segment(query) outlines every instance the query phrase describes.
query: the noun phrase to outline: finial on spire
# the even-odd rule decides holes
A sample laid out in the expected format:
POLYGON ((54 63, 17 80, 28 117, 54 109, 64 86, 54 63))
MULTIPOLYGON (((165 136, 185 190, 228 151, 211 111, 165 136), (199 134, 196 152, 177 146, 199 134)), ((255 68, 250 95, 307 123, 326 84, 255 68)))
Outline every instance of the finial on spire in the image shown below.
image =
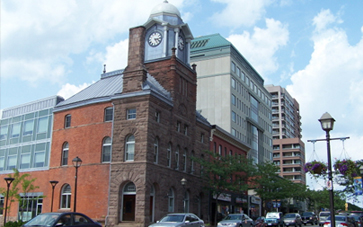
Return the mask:
POLYGON ((104 68, 103 73, 106 73, 106 64, 104 64, 104 68))
POLYGON ((164 0, 164 3, 168 3, 168 1, 166 0, 164 0))

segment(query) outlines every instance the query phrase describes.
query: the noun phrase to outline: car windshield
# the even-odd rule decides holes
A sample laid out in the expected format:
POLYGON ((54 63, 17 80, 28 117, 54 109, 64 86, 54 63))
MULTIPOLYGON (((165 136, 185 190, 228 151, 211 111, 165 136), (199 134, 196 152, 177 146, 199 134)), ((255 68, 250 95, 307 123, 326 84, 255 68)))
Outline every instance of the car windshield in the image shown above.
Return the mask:
POLYGON ((241 215, 235 214, 237 215, 229 215, 224 218, 224 220, 241 220, 242 219, 242 215, 241 215))
POLYGON ((354 218, 357 222, 358 221, 360 217, 357 215, 351 215, 350 217, 354 218))
POLYGON ((330 213, 320 213, 319 217, 320 216, 330 216, 330 213))
POLYGON ((311 212, 305 212, 301 215, 306 216, 308 216, 314 214, 311 212))
POLYGON ((285 218, 295 218, 295 214, 287 214, 286 213, 285 218))
POLYGON ((181 215, 168 215, 161 219, 160 222, 183 222, 185 215, 179 214, 181 215))
POLYGON ((58 218, 59 218, 60 214, 54 213, 44 213, 46 214, 41 214, 37 216, 25 224, 24 226, 33 226, 37 225, 48 226, 52 226, 58 218))

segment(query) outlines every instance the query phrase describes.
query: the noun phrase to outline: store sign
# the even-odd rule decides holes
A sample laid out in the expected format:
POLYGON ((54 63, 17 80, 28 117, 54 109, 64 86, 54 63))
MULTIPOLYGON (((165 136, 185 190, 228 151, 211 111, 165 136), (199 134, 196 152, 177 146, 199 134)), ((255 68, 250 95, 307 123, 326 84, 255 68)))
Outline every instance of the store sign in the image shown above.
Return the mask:
POLYGON ((239 197, 236 198, 236 203, 247 203, 248 202, 247 199, 239 197))
POLYGON ((260 198, 259 197, 251 196, 250 199, 251 203, 258 204, 260 204, 260 198))
MULTIPOLYGON (((231 195, 229 194, 221 194, 220 196, 219 194, 218 200, 224 201, 231 202, 231 195)), ((213 198, 216 199, 216 195, 213 195, 213 198)))

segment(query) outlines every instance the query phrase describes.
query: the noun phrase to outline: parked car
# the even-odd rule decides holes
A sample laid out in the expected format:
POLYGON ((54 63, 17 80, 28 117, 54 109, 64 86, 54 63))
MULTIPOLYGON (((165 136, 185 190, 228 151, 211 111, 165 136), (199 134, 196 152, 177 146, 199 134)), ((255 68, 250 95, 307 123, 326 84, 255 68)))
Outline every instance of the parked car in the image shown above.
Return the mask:
POLYGON ((363 216, 356 214, 352 214, 348 216, 352 218, 353 218, 355 222, 355 227, 361 227, 361 217, 363 216))
POLYGON ((149 227, 168 227, 166 226, 181 227, 185 226, 192 227, 204 227, 204 221, 201 219, 196 215, 192 213, 171 213, 169 214, 168 214, 155 224, 149 225, 149 227))
POLYGON ((265 223, 269 226, 274 226, 281 227, 283 226, 283 222, 282 218, 283 216, 282 212, 269 212, 266 214, 265 223))
MULTIPOLYGON (((353 219, 347 215, 335 215, 335 226, 354 227, 355 227, 354 222, 355 222, 354 219, 353 219)), ((323 225, 325 227, 330 227, 331 225, 331 216, 329 216, 326 221, 323 225)))
POLYGON ((51 213, 46 213, 40 214, 29 221, 25 224, 24 223, 23 227, 40 227, 44 226, 51 227, 55 227, 68 226, 66 227, 78 226, 82 225, 82 227, 101 227, 103 226, 99 223, 92 220, 92 219, 85 215, 81 213, 72 212, 68 212, 62 213, 53 212, 51 213))
POLYGON ((228 226, 229 227, 252 227, 254 226, 254 222, 248 215, 244 214, 228 214, 223 220, 219 222, 217 226, 220 227, 228 226))
POLYGON ((285 226, 293 226, 297 227, 297 226, 301 227, 302 226, 302 222, 300 214, 296 213, 288 213, 286 214, 285 214, 283 218, 283 222, 285 226))
POLYGON ((302 221, 304 225, 308 224, 309 223, 312 225, 318 225, 318 219, 315 213, 313 212, 303 212, 301 216, 302 221))
POLYGON ((318 216, 319 222, 319 226, 321 226, 325 223, 327 219, 330 215, 330 211, 321 211, 319 214, 319 218, 318 216))

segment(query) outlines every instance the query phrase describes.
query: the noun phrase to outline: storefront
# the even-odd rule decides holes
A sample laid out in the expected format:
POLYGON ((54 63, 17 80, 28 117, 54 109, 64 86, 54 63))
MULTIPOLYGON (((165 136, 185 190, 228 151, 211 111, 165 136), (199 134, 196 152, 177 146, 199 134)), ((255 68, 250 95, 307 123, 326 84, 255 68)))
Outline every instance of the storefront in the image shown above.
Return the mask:
POLYGON ((261 199, 259 197, 255 196, 249 196, 249 203, 250 201, 249 207, 249 211, 248 215, 253 219, 255 219, 260 216, 261 216, 261 199))

